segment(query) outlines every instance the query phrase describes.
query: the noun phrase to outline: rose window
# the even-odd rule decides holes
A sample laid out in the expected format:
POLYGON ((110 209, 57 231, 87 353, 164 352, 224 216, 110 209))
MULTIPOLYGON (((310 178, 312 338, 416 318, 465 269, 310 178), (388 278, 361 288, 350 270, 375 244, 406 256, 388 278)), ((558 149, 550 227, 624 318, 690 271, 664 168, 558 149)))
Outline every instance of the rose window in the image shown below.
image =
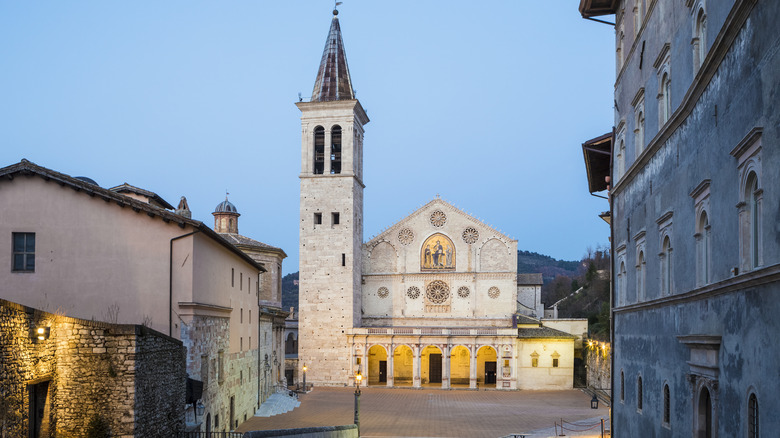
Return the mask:
POLYGON ((431 224, 435 227, 442 227, 446 222, 446 217, 445 213, 440 210, 436 210, 431 214, 430 219, 431 224))
POLYGON ((468 227, 463 231, 462 236, 463 239, 466 243, 471 244, 475 243, 478 239, 479 237, 479 233, 476 229, 472 227, 468 227))
POLYGON ((414 238, 414 234, 412 230, 408 228, 405 228, 399 231, 398 237, 399 241, 403 244, 406 245, 410 244, 413 240, 414 238))
POLYGON ((469 296, 470 292, 469 288, 466 286, 460 286, 458 290, 458 296, 462 298, 466 298, 469 296))
POLYGON ((385 298, 389 295, 389 291, 388 288, 384 287, 380 287, 378 290, 377 295, 381 298, 385 298))
POLYGON ((431 302, 435 304, 442 304, 448 299, 450 294, 449 287, 444 281, 439 280, 435 280, 428 284, 426 291, 426 298, 431 302))
POLYGON ((420 295, 420 290, 417 286, 412 286, 408 288, 407 292, 407 296, 412 299, 417 299, 420 295))
POLYGON ((489 297, 494 299, 498 297, 500 295, 500 291, 498 287, 497 287, 494 286, 489 288, 488 293, 489 297))

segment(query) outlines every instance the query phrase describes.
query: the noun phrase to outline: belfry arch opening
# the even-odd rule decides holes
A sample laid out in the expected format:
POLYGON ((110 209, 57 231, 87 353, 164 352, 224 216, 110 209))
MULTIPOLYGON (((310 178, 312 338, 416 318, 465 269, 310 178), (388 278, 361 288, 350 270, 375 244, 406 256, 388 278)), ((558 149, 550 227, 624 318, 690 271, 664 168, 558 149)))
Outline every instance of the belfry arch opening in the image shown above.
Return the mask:
POLYGON ((334 125, 331 129, 331 144, 330 159, 331 163, 330 170, 330 174, 341 174, 342 141, 342 128, 338 125, 334 125))
POLYGON ((460 345, 453 348, 450 355, 450 387, 463 387, 468 388, 470 384, 470 369, 471 355, 469 349, 464 346, 460 345))
POLYGON ((477 382, 480 387, 496 388, 497 380, 497 354, 496 350, 489 346, 482 346, 477 352, 477 382))
POLYGON ((384 386, 387 384, 388 360, 386 349, 382 346, 378 345, 373 345, 368 351, 368 358, 367 381, 367 385, 377 385, 384 386))
POLYGON ((324 172, 325 132, 323 126, 317 126, 314 130, 314 161, 313 174, 323 174, 324 172))

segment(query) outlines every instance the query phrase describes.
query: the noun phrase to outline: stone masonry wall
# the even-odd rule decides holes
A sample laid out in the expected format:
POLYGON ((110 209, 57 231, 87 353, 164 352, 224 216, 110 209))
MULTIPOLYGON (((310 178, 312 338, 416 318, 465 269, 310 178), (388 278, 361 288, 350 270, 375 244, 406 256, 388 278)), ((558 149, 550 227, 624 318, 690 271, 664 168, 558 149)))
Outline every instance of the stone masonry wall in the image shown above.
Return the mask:
POLYGON ((598 343, 591 347, 587 347, 584 349, 587 359, 587 385, 592 388, 606 391, 608 393, 611 386, 611 350, 608 343, 606 350, 600 347, 598 343))
POLYGON ((41 436, 68 437, 82 436, 91 418, 99 416, 109 423, 112 435, 116 437, 167 437, 183 426, 183 403, 185 387, 184 349, 180 342, 145 327, 134 325, 119 325, 77 319, 40 311, 0 299, 0 408, 0 430, 7 436, 26 436, 33 421, 40 424, 41 436), (44 416, 41 420, 30 419, 30 391, 35 384, 45 387, 45 405, 35 416, 44 416), (35 327, 49 327, 49 339, 38 341, 32 334, 35 327))

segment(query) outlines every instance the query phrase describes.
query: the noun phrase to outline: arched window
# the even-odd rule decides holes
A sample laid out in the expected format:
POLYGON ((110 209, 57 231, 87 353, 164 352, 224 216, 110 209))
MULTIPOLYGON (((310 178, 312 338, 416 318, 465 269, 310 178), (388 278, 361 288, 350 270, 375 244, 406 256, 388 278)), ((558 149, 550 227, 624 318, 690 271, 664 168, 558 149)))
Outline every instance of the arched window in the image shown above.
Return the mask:
POLYGON ((626 281, 627 274, 626 272, 625 263, 621 260, 618 276, 618 300, 620 304, 624 304, 627 300, 626 281))
POLYGON ((642 378, 640 375, 637 380, 637 409, 641 411, 643 408, 643 387, 642 378))
POLYGON ((626 153, 624 140, 621 138, 619 141, 618 154, 616 158, 617 162, 616 169, 616 181, 621 179, 625 172, 625 157, 626 153))
POLYGON ((637 294, 637 301, 643 301, 645 298, 645 272, 646 274, 644 252, 640 251, 637 258, 637 263, 636 268, 637 274, 636 278, 637 286, 636 284, 637 294))
POLYGON ((285 354, 297 354, 297 340, 294 335, 293 333, 289 333, 286 339, 285 344, 285 354))
POLYGON ((636 7, 633 9, 634 19, 634 36, 638 35, 642 25, 643 19, 643 10, 642 5, 638 3, 636 7))
POLYGON ((663 423, 668 425, 670 422, 670 392, 668 384, 664 384, 663 391, 663 423))
POLYGON ((666 295, 671 294, 672 290, 672 249, 669 236, 665 236, 663 240, 662 251, 660 255, 661 261, 661 289, 662 295, 666 295))
POLYGON ((751 393, 748 400, 748 438, 757 438, 760 436, 759 429, 759 410, 758 401, 755 393, 751 393))
POLYGON ((747 210, 748 226, 749 258, 751 270, 759 266, 759 244, 758 240, 759 236, 759 221, 758 184, 758 180, 755 173, 751 172, 747 180, 745 196, 747 210))
POLYGON ((313 174, 324 174, 324 154, 325 134, 323 126, 317 126, 314 130, 314 161, 313 174))
POLYGON ((710 281, 710 268, 711 246, 711 231, 706 210, 702 211, 699 217, 697 224, 696 242, 697 246, 697 282, 699 286, 707 285, 710 281))
POLYGON ((640 110, 637 115, 635 129, 634 133, 635 133, 636 156, 635 161, 644 149, 644 131, 645 117, 643 111, 640 110))
POLYGON ((341 172, 342 139, 342 130, 340 126, 334 125, 331 129, 331 150, 330 157, 331 163, 330 174, 340 174, 341 172))
POLYGON ((697 437, 708 438, 712 438, 712 402, 709 390, 705 385, 701 390, 696 408, 696 429, 697 437))
POLYGON ((692 40, 694 65, 695 70, 698 70, 702 65, 706 56, 707 49, 706 36, 706 15, 703 7, 698 10, 694 27, 694 35, 692 40))
POLYGON ((669 119, 672 113, 671 106, 670 92, 671 90, 671 79, 668 72, 664 72, 660 84, 660 102, 659 100, 660 108, 659 107, 660 115, 660 125, 663 126, 669 119))
POLYGON ((622 29, 622 23, 621 25, 621 29, 618 35, 618 40, 616 46, 616 61, 617 73, 618 75, 622 69, 623 63, 624 33, 622 29))
POLYGON ((621 369, 620 378, 620 401, 624 403, 625 397, 625 382, 624 373, 621 369))

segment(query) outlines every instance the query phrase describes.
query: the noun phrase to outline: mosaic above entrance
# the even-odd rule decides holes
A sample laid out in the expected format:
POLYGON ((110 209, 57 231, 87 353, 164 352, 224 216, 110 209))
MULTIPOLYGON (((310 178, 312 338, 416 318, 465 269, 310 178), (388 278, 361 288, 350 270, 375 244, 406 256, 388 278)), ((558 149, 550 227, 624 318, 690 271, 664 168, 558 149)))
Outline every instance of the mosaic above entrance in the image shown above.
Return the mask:
POLYGON ((455 270, 455 247, 451 239, 441 233, 436 233, 426 239, 422 246, 421 253, 421 270, 455 270))

